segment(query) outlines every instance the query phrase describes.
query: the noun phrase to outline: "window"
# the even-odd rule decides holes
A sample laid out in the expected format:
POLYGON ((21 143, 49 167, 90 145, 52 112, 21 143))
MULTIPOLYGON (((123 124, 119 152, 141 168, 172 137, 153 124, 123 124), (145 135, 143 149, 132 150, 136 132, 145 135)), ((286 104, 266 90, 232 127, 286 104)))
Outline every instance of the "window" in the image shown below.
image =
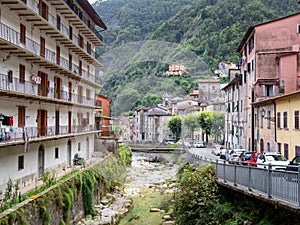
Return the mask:
POLYGON ((48 5, 44 2, 41 0, 39 1, 39 5, 40 7, 39 10, 40 10, 39 13, 45 20, 48 20, 48 5))
POLYGON ((281 113, 279 112, 277 112, 277 128, 281 128, 281 122, 280 124, 281 120, 281 113))
POLYGON ((72 40, 73 33, 72 28, 72 26, 69 26, 69 39, 72 40))
POLYGON ((287 112, 284 112, 283 115, 283 128, 286 129, 288 128, 287 120, 288 120, 287 116, 287 112))
POLYGON ((277 149, 280 154, 282 152, 281 147, 281 143, 277 143, 277 149))
POLYGON ((295 110, 297 111, 294 111, 294 121, 295 125, 294 123, 294 129, 299 130, 299 110, 295 110))
POLYGON ((288 158, 289 153, 288 149, 289 145, 288 144, 284 144, 284 156, 287 160, 288 158))
POLYGON ((18 127, 21 128, 25 127, 25 106, 18 106, 18 127))
POLYGON ((247 81, 247 71, 244 71, 244 83, 248 82, 247 81))
POLYGON ((91 45, 88 41, 87 43, 87 51, 90 55, 91 53, 91 45))
POLYGON ((82 73, 82 62, 83 61, 79 60, 79 74, 81 77, 82 73))
POLYGON ((271 143, 267 142, 267 152, 270 152, 271 151, 270 144, 271 143))
POLYGON ((264 127, 263 124, 264 120, 263 122, 264 116, 261 112, 260 116, 261 120, 260 123, 260 127, 263 128, 264 127))
POLYGON ((59 148, 57 146, 55 149, 55 159, 58 159, 59 157, 59 148))
POLYGON ((72 71, 72 56, 73 55, 69 54, 69 70, 72 71))
POLYGON ((19 64, 19 83, 25 83, 25 66, 21 64, 19 64))
POLYGON ((250 54, 254 47, 254 37, 253 35, 249 41, 249 54, 250 54))
POLYGON ((82 103, 82 96, 83 90, 82 86, 78 86, 78 103, 82 103))
POLYGON ((300 24, 298 24, 297 27, 297 33, 300 33, 300 24))
POLYGON ((265 92, 264 96, 273 96, 274 95, 273 92, 273 85, 265 85, 265 92))
POLYGON ((81 143, 79 141, 78 146, 78 151, 82 150, 81 149, 81 143))
POLYGON ((212 86, 212 90, 215 90, 215 86, 212 86))
POLYGON ((58 14, 57 16, 57 29, 60 30, 61 28, 61 18, 58 14))
POLYGON ((267 111, 267 128, 270 129, 271 127, 271 111, 267 111))
POLYGON ((90 100, 91 94, 90 90, 88 89, 86 89, 86 97, 89 101, 90 100))
POLYGON ((84 46, 84 38, 80 35, 78 35, 78 44, 82 49, 84 46))
POLYGON ((59 66, 60 64, 60 46, 56 46, 56 62, 59 66))
POLYGON ((21 24, 20 25, 20 43, 25 44, 26 42, 26 29, 25 25, 21 24))
POLYGON ((8 82, 11 83, 13 82, 13 72, 14 71, 10 70, 8 72, 8 82))
POLYGON ((18 158, 18 170, 23 170, 24 168, 24 155, 20 156, 18 158))
POLYGON ((40 55, 41 57, 45 57, 45 39, 42 37, 40 37, 40 55))
POLYGON ((300 146, 295 146, 295 154, 296 156, 300 155, 300 146))

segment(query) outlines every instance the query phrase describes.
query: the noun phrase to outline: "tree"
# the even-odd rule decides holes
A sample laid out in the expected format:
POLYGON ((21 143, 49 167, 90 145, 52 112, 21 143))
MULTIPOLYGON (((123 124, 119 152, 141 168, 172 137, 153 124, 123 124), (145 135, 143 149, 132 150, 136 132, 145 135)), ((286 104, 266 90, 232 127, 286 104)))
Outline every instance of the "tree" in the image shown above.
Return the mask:
POLYGON ((206 142, 208 142, 208 136, 212 135, 211 134, 212 126, 212 112, 203 112, 205 111, 198 113, 198 122, 201 129, 205 132, 206 136, 206 142))
POLYGON ((212 115, 212 126, 211 133, 214 137, 214 141, 218 142, 223 141, 224 132, 225 126, 225 117, 223 112, 213 112, 212 115))
POLYGON ((174 115, 175 116, 171 116, 173 117, 168 121, 167 126, 170 130, 173 135, 177 138, 179 138, 181 134, 181 130, 182 120, 180 116, 174 115))
POLYGON ((190 132, 192 139, 194 135, 194 130, 199 127, 200 127, 198 121, 197 116, 198 118, 198 116, 194 114, 189 114, 191 115, 187 115, 183 120, 183 123, 185 127, 187 127, 190 132))

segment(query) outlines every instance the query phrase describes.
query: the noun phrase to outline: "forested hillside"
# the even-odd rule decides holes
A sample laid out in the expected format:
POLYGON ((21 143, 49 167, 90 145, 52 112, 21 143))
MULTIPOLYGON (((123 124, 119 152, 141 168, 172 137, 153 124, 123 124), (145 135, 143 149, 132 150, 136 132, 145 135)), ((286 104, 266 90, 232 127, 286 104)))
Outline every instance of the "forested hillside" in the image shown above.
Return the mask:
POLYGON ((239 57, 236 51, 237 47, 248 28, 250 26, 298 12, 299 6, 298 1, 286 0, 202 0, 109 0, 95 2, 94 7, 108 27, 107 31, 102 32, 105 45, 98 50, 102 57, 103 67, 100 72, 103 86, 100 92, 112 99, 112 115, 118 115, 123 112, 129 111, 138 105, 149 105, 158 101, 163 92, 167 92, 173 96, 183 96, 197 86, 195 80, 203 78, 210 77, 217 66, 219 61, 223 60, 237 62, 239 57), (187 69, 187 75, 182 78, 167 78, 164 73, 171 63, 180 63, 185 65, 187 69))

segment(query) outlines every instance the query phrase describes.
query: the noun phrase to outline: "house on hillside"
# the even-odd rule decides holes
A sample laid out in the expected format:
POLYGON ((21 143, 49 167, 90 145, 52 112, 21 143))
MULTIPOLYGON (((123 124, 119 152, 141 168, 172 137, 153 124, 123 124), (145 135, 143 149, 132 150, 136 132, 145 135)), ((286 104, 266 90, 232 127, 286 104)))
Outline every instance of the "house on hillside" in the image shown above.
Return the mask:
POLYGON ((180 64, 171 64, 170 66, 169 64, 169 68, 166 72, 166 76, 181 76, 185 74, 186 73, 186 69, 184 65, 180 64))
POLYGON ((68 2, 64 0, 46 1, 1 1, 0 26, 0 41, 1 45, 0 54, 0 93, 0 138, 0 193, 5 188, 8 180, 18 181, 21 188, 41 178, 47 170, 54 170, 57 174, 67 167, 72 166, 74 157, 78 153, 86 159, 90 158, 94 150, 94 137, 98 132, 95 128, 94 110, 101 110, 101 106, 96 104, 95 90, 101 87, 98 78, 95 73, 95 67, 101 65, 96 56, 95 47, 103 44, 99 30, 105 30, 106 26, 87 0, 68 2))
MULTIPOLYGON (((248 139, 246 148, 250 150, 261 151, 279 151, 278 144, 275 148, 272 144, 277 142, 276 138, 270 140, 268 129, 270 129, 270 133, 277 131, 272 124, 274 120, 271 120, 271 126, 265 128, 265 122, 270 120, 266 118, 276 118, 277 115, 273 103, 265 101, 273 97, 291 93, 299 90, 300 84, 299 42, 300 26, 299 27, 300 13, 256 25, 249 28, 246 33, 238 48, 241 58, 238 65, 241 71, 239 77, 239 88, 246 92, 242 107, 248 111, 244 127, 246 127, 248 132, 247 135, 248 139)), ((291 155, 289 152, 285 155, 291 155)))

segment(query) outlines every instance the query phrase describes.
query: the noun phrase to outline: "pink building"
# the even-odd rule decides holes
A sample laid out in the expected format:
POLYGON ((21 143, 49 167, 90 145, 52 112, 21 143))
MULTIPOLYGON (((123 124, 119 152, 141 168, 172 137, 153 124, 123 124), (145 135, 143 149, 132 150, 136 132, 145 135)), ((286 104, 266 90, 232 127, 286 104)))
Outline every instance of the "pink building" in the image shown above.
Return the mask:
POLYGON ((273 96, 277 96, 299 90, 300 86, 300 56, 299 52, 300 36, 300 13, 292 15, 250 27, 243 38, 238 48, 241 55, 241 59, 239 63, 239 68, 241 69, 240 82, 240 88, 244 93, 242 97, 243 100, 241 108, 241 119, 244 121, 248 139, 245 147, 250 150, 265 151, 276 151, 276 139, 274 135, 274 128, 275 109, 273 104, 259 104, 260 101, 264 101, 273 96), (247 115, 243 115, 243 112, 247 112, 247 115), (264 124, 268 124, 267 128, 264 124))

